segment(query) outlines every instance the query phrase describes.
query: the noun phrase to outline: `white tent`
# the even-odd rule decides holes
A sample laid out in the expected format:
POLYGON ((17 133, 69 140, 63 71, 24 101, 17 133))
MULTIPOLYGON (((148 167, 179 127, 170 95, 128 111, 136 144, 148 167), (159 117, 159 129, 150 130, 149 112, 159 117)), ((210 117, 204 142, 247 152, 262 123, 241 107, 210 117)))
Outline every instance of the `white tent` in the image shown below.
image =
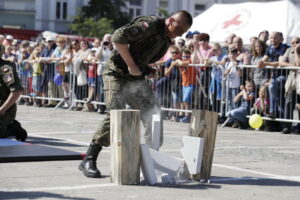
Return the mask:
POLYGON ((194 22, 190 30, 193 31, 197 30, 204 33, 204 32, 210 34, 211 41, 218 42, 224 42, 225 39, 231 32, 243 38, 244 43, 248 44, 251 37, 256 36, 263 30, 268 30, 269 32, 276 31, 282 32, 285 39, 285 42, 290 41, 291 37, 296 36, 300 36, 300 9, 291 2, 287 0, 282 1, 266 2, 249 2, 237 4, 215 4, 203 13, 194 18, 194 22))

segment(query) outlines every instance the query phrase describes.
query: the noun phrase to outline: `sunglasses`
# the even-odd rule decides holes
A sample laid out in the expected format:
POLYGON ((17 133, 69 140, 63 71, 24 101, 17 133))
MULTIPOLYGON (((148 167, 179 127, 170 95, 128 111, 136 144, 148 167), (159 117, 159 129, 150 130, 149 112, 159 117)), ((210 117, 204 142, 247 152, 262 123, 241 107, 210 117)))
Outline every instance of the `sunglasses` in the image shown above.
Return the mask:
POLYGON ((291 42, 291 44, 298 44, 300 42, 298 41, 295 41, 291 42))
POLYGON ((182 58, 190 58, 192 56, 182 56, 182 58))
POLYGON ((178 52, 171 52, 171 54, 178 54, 178 52))

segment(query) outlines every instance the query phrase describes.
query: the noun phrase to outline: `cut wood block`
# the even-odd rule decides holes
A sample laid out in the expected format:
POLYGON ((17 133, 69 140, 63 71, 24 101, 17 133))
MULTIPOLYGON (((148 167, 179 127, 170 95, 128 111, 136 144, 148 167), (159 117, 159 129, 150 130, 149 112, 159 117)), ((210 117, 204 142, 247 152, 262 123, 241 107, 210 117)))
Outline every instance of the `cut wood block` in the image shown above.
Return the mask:
POLYGON ((177 159, 153 149, 149 149, 152 157, 155 168, 156 169, 162 172, 163 172, 167 173, 172 176, 176 176, 181 169, 182 169, 184 165, 184 161, 182 160, 177 159))
POLYGON ((204 143, 204 139, 199 137, 183 136, 183 147, 181 148, 181 152, 187 165, 190 174, 195 174, 200 173, 201 168, 203 151, 204 143))
POLYGON ((142 162, 141 163, 141 167, 143 174, 143 176, 145 180, 148 184, 153 185, 157 183, 157 177, 156 177, 154 164, 150 153, 149 148, 147 144, 142 144, 140 145, 141 149, 141 158, 142 162))
POLYGON ((199 180, 203 179, 208 180, 210 179, 213 159, 216 136, 218 117, 218 113, 204 110, 194 110, 192 111, 191 122, 189 131, 189 135, 191 136, 204 138, 204 144, 203 157, 201 167, 201 173, 193 177, 195 179, 199 180))
POLYGON ((111 119, 110 123, 111 151, 111 181, 118 184, 125 185, 140 184, 140 110, 110 110, 111 119))
POLYGON ((159 150, 160 144, 161 143, 160 140, 161 134, 160 136, 161 132, 161 116, 157 114, 154 114, 152 117, 152 144, 151 148, 156 149, 154 150, 159 150))

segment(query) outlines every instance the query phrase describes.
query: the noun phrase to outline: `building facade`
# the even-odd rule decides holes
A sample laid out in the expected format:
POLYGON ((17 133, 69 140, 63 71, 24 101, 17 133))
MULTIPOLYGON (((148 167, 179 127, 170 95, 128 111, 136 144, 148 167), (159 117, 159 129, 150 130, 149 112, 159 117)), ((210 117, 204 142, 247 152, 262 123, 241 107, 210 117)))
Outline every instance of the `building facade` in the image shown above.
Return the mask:
POLYGON ((48 30, 63 33, 68 32, 69 28, 69 24, 71 24, 73 20, 73 17, 77 15, 80 7, 87 4, 89 0, 0 0, 0 27, 7 28, 31 29, 36 30, 48 30))

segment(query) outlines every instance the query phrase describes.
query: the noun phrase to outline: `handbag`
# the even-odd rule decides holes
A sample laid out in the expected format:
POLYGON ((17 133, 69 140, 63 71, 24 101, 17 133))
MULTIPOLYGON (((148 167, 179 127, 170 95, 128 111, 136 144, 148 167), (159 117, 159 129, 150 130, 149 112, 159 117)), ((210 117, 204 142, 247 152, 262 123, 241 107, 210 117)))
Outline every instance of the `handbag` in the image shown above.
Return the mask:
POLYGON ((289 93, 290 92, 296 88, 296 72, 294 71, 290 71, 290 72, 286 81, 285 86, 285 94, 289 93))
POLYGON ((78 75, 77 78, 77 84, 78 86, 82 86, 87 84, 87 75, 86 70, 80 70, 78 75))
POLYGON ((296 74, 295 83, 296 92, 299 96, 300 94, 300 70, 299 69, 298 71, 294 73, 296 74))

